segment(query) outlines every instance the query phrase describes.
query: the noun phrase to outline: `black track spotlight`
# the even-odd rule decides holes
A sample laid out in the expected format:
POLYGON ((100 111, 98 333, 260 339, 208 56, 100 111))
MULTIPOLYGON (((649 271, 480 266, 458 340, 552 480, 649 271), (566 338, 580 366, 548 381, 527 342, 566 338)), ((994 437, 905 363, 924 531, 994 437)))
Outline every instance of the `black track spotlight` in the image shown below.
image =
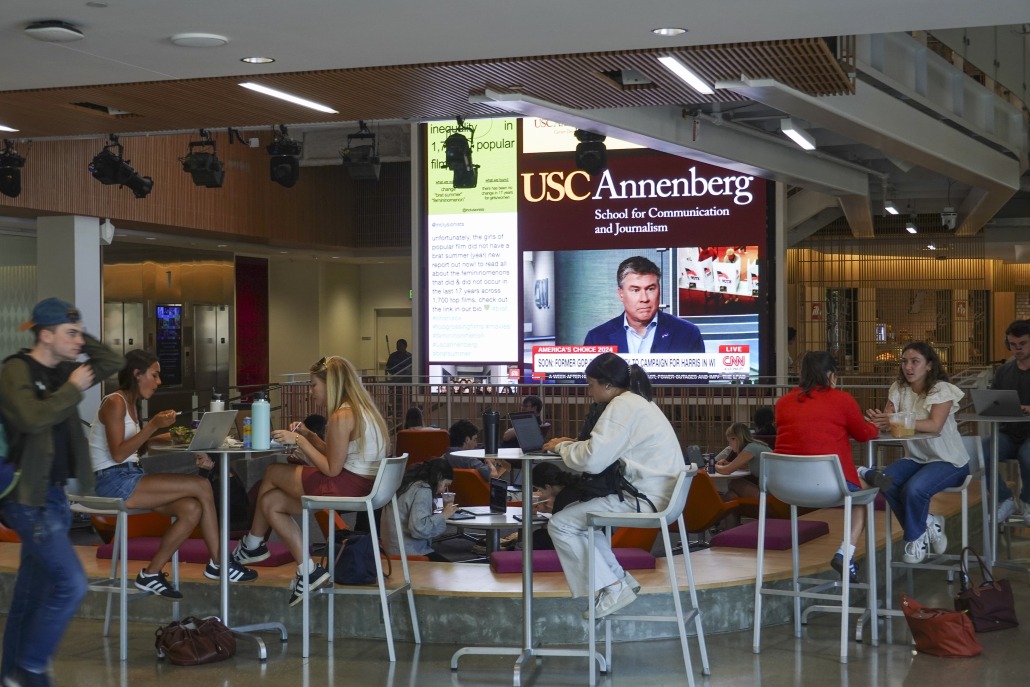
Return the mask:
POLYGON ((299 178, 299 157, 302 151, 302 143, 289 138, 286 125, 280 125, 272 143, 267 146, 267 151, 270 156, 270 177, 272 181, 288 188, 292 188, 297 182, 299 178))
POLYGON ((376 135, 372 133, 364 121, 359 121, 359 132, 347 136, 347 147, 340 150, 343 164, 347 169, 352 179, 377 181, 380 175, 381 167, 376 144, 376 135))
POLYGON ((444 166, 453 171, 453 188, 476 188, 478 181, 478 170, 480 166, 472 164, 472 147, 476 128, 465 124, 464 118, 458 117, 456 130, 444 141, 445 157, 444 166), (469 131, 470 137, 465 136, 461 131, 469 131))
POLYGON ((606 136, 579 129, 575 131, 575 136, 580 142, 577 146, 575 154, 575 164, 577 168, 586 172, 592 176, 597 174, 607 167, 607 153, 605 143, 606 136))
POLYGON ((190 142, 188 155, 178 159, 183 165, 183 170, 191 175, 194 185, 209 188, 220 188, 223 184, 225 172, 224 164, 218 158, 216 154, 216 142, 212 140, 206 130, 202 129, 199 132, 202 140, 190 142), (203 150, 208 147, 211 150, 203 150))
POLYGON ((0 193, 13 198, 21 194, 21 169, 24 165, 25 159, 15 151, 13 141, 5 139, 3 143, 3 150, 0 154, 0 193))
POLYGON ((108 143, 94 158, 88 167, 90 174, 104 185, 114 185, 127 186, 134 194, 136 198, 144 198, 152 191, 154 183, 152 178, 148 176, 140 176, 130 164, 130 161, 123 158, 123 149, 116 135, 111 134, 108 143))

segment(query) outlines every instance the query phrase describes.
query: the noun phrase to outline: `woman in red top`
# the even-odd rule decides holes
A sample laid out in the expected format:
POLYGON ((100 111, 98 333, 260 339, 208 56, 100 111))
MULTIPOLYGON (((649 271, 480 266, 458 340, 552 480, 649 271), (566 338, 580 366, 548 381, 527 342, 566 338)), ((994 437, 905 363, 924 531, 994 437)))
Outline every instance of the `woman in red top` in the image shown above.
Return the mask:
MULTIPOLYGON (((775 409, 775 421, 778 431, 776 438, 776 452, 794 455, 813 455, 836 454, 839 458, 845 479, 853 492, 868 486, 859 478, 852 456, 849 438, 864 442, 878 436, 878 427, 866 420, 856 400, 847 393, 836 389, 836 360, 826 351, 812 351, 805 354, 801 362, 799 386, 778 400, 775 409)), ((852 525, 848 547, 849 572, 852 582, 857 582, 857 569, 853 558, 856 544, 865 527, 865 508, 856 506, 852 510, 852 525)), ((843 544, 831 561, 832 567, 843 575, 845 554, 843 544)))

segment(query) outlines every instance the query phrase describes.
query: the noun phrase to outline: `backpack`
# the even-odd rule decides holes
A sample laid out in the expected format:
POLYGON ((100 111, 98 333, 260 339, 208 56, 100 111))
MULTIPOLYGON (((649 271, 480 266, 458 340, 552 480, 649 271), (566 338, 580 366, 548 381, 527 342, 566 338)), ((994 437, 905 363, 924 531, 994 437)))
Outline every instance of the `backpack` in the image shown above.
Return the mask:
POLYGON ((0 414, 0 499, 5 498, 16 486, 21 474, 20 468, 9 455, 9 449, 5 425, 2 414, 0 414))

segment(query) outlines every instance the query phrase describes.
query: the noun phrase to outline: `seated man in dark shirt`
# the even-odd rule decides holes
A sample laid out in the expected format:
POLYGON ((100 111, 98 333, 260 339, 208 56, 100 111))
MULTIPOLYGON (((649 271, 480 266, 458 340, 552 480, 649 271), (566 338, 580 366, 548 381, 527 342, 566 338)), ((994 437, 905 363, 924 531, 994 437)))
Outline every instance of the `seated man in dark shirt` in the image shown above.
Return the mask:
POLYGON ((453 424, 449 430, 450 450, 446 456, 447 460, 453 468, 476 469, 485 482, 489 483, 490 479, 499 477, 506 472, 510 467, 507 461, 496 458, 479 458, 454 455, 454 451, 460 451, 478 448, 479 429, 472 423, 466 420, 459 420, 453 424))

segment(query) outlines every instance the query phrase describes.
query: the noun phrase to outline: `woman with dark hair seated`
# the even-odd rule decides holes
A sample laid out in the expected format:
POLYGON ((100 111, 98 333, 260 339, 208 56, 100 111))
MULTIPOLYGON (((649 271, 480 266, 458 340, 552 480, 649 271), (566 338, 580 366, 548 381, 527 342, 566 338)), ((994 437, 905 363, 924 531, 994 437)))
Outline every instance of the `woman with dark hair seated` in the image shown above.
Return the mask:
POLYGON ((447 527, 446 521, 457 511, 458 505, 454 503, 444 503, 441 513, 434 513, 434 498, 449 490, 454 475, 453 469, 445 459, 439 458, 420 463, 408 470, 396 494, 398 511, 403 531, 399 537, 395 529, 392 502, 385 506, 382 521, 383 543, 389 555, 428 556, 431 561, 449 562, 448 558, 432 549, 432 541, 443 534, 447 527), (400 542, 403 538, 403 552, 400 542))
POLYGON ((660 510, 667 506, 679 473, 684 469, 684 459, 675 431, 662 411, 652 400, 650 380, 642 368, 611 353, 604 353, 593 359, 585 369, 588 393, 596 403, 607 403, 586 439, 577 441, 567 437, 554 438, 544 446, 560 454, 566 466, 576 472, 598 474, 618 462, 622 464, 626 486, 619 492, 568 505, 550 519, 548 528, 574 598, 590 596, 598 617, 604 617, 632 603, 640 586, 618 563, 605 537, 595 539, 596 562, 594 580, 588 579, 588 513, 602 511, 617 513, 660 510), (630 488, 641 496, 630 495, 630 488))
POLYGON ((423 415, 421 409, 416 406, 410 406, 406 412, 405 416, 403 429, 421 429, 424 425, 423 415))

